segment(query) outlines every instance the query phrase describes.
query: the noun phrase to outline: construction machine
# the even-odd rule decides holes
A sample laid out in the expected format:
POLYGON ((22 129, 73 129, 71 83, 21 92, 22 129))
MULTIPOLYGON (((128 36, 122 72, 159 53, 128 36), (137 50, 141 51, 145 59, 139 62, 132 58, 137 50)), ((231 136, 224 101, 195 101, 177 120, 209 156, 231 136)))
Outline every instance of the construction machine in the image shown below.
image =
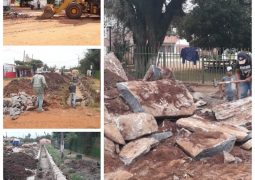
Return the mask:
POLYGON ((49 4, 45 6, 43 14, 42 13, 41 18, 46 19, 53 17, 54 15, 59 13, 63 10, 65 10, 65 12, 68 18, 73 19, 77 19, 81 17, 83 13, 95 15, 99 15, 100 17, 100 0, 62 0, 59 4, 59 6, 53 4, 49 4))

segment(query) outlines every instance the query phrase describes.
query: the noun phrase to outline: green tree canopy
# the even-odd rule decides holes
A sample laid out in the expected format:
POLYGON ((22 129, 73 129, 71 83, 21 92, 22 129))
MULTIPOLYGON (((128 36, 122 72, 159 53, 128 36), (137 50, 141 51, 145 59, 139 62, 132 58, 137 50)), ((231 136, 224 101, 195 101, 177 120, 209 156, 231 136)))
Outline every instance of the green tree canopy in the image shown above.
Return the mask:
POLYGON ((179 35, 189 41, 191 45, 203 48, 223 48, 221 47, 230 48, 251 48, 251 6, 250 1, 244 0, 221 0, 217 1, 207 0, 193 0, 193 3, 196 5, 193 10, 188 13, 185 17, 180 19, 178 26, 179 35))
MULTIPOLYGON (((187 0, 106 0, 105 3, 107 13, 112 15, 115 18, 122 22, 123 26, 129 28, 133 35, 134 44, 138 47, 150 47, 151 50, 157 52, 164 40, 166 34, 170 25, 174 18, 183 15, 183 4, 187 0)), ((135 58, 135 63, 136 71, 144 73, 151 62, 152 57, 145 52, 145 54, 143 57, 140 55, 135 58)), ((136 54, 139 54, 138 49, 135 49, 136 54)))
POLYGON ((87 70, 90 69, 91 64, 92 65, 94 70, 100 70, 100 50, 98 49, 89 49, 88 52, 87 51, 84 55, 84 58, 80 60, 80 72, 85 73, 86 73, 87 70))

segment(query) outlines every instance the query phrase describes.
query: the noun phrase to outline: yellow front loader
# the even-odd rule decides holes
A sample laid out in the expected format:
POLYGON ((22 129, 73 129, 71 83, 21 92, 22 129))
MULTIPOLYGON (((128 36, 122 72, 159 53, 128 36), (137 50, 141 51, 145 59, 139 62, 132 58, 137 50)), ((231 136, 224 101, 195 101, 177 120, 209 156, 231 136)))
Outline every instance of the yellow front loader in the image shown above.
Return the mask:
POLYGON ((65 10, 65 12, 68 18, 73 19, 77 19, 81 17, 83 13, 98 15, 100 16, 100 0, 62 0, 62 1, 58 7, 53 5, 54 4, 48 4, 44 9, 44 11, 42 15, 41 14, 41 18, 46 19, 53 17, 54 15, 59 13, 63 10, 65 10))

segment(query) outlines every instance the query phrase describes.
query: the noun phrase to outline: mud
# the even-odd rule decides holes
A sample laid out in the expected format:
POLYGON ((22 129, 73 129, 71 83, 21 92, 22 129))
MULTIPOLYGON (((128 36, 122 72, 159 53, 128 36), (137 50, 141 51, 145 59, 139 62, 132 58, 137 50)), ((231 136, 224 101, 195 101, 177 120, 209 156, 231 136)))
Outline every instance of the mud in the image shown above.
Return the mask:
POLYGON ((105 105, 109 113, 118 114, 126 114, 131 112, 131 111, 128 105, 127 106, 119 96, 119 93, 116 87, 116 83, 120 82, 124 82, 125 80, 108 70, 105 70, 104 75, 105 78, 104 83, 104 94, 106 98, 105 99, 105 105))
POLYGON ((3 162, 4 170, 4 178, 5 180, 9 179, 13 179, 26 180, 26 178, 34 174, 30 171, 25 169, 36 169, 37 167, 37 160, 34 159, 28 155, 23 153, 12 153, 12 154, 4 156, 4 164, 3 162))

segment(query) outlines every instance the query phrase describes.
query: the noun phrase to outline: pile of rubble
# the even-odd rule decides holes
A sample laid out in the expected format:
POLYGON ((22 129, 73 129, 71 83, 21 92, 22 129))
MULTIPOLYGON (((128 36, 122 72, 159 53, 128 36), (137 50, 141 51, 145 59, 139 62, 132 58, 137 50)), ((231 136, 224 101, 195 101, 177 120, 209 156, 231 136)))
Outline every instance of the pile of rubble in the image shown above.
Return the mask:
POLYGON ((9 11, 4 13, 4 18, 7 19, 22 18, 27 18, 31 17, 29 14, 21 13, 13 11, 9 11))
MULTIPOLYGON (((105 56, 105 77, 110 80, 105 83, 105 115, 105 129, 104 133, 105 137, 105 154, 108 154, 114 158, 119 158, 125 165, 129 165, 133 163, 142 156, 158 146, 161 142, 173 137, 178 148, 182 149, 188 156, 195 160, 199 160, 208 157, 223 154, 226 162, 241 162, 240 158, 234 157, 230 153, 237 142, 244 150, 251 150, 251 97, 232 102, 223 103, 213 107, 212 109, 204 108, 207 103, 205 99, 199 98, 195 92, 191 93, 183 83, 168 79, 162 79, 155 81, 128 81, 127 77, 121 65, 116 57, 112 53, 105 56), (171 120, 175 122, 178 128, 176 132, 170 131, 162 131, 158 124, 162 120, 171 120), (203 116, 197 116, 198 112, 202 112, 203 116), (117 107, 114 106, 113 102, 118 102, 117 107), (109 79, 108 75, 115 78, 109 79)), ((106 179, 111 179, 112 173, 104 175, 106 179)), ((122 172, 124 174, 129 172, 122 172)))
MULTIPOLYGON (((14 120, 18 118, 20 114, 26 111, 32 111, 36 109, 37 107, 36 103, 37 99, 35 95, 31 96, 27 94, 24 92, 19 92, 18 94, 14 93, 10 95, 12 97, 8 98, 4 98, 3 101, 3 111, 4 115, 10 115, 12 120, 14 120)), ((49 105, 47 101, 44 100, 43 105, 44 110, 48 110, 47 106, 49 105)))
MULTIPOLYGON (((4 103, 3 101, 4 113, 5 115, 9 114, 13 120, 17 119, 19 115, 25 111, 31 111, 37 108, 36 101, 36 97, 34 93, 30 79, 23 78, 19 79, 15 79, 11 81, 8 85, 4 87, 4 103)), ((55 107, 64 106, 63 102, 69 94, 68 89, 68 84, 69 78, 56 73, 46 73, 44 74, 48 87, 45 92, 45 96, 43 104, 44 110, 48 110, 48 106, 55 107)))

